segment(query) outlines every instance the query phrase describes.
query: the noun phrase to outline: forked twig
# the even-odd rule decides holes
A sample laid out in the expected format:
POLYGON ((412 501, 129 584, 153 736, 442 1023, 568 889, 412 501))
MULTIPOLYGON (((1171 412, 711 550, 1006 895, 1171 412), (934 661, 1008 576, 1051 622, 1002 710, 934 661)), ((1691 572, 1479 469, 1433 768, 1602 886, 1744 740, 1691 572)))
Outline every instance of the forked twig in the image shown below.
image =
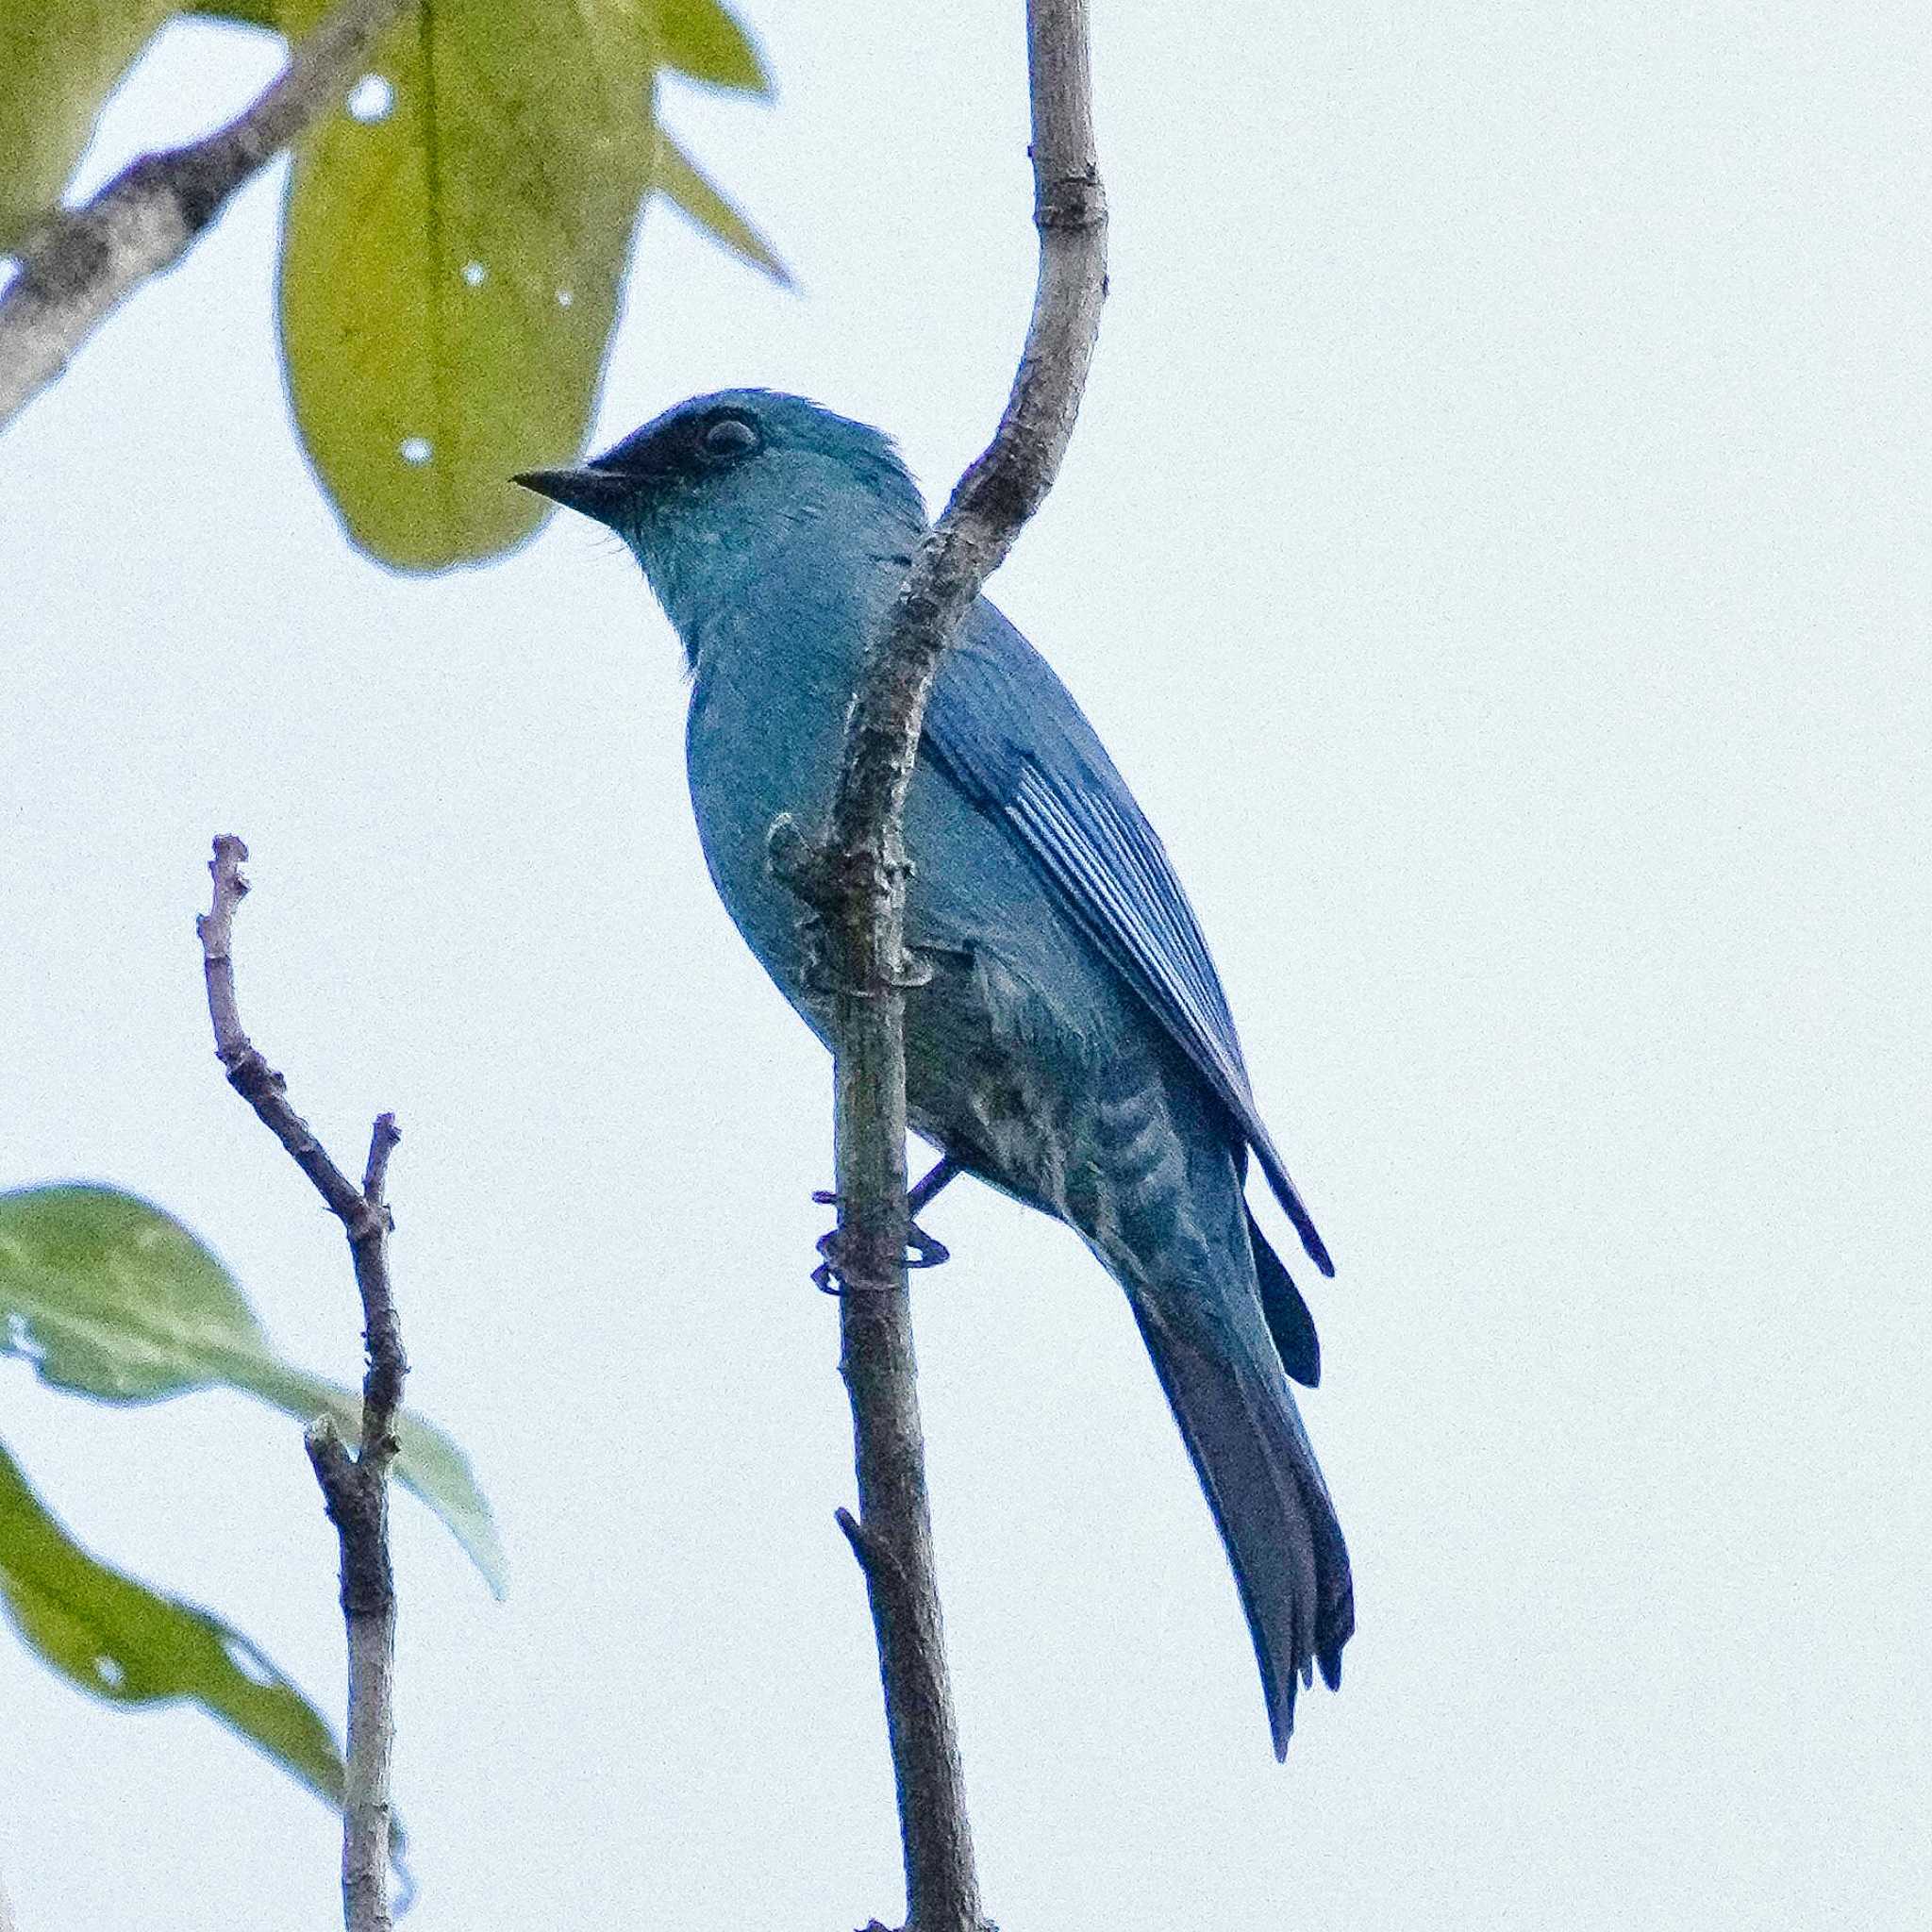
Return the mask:
POLYGON ((387 1166, 400 1137, 392 1114, 376 1117, 360 1186, 345 1175, 287 1099, 285 1081, 250 1041, 239 1019, 231 952, 234 916, 249 886, 241 870, 248 852, 241 839, 225 834, 214 841, 212 905, 196 920, 217 1053, 230 1083, 275 1136, 344 1226, 362 1307, 366 1357, 359 1447, 352 1453, 326 1415, 309 1424, 305 1443, 341 1546, 341 1598, 347 1640, 348 1700, 342 1875, 346 1932, 390 1932, 392 1923, 388 1881, 392 1834, 390 1785, 393 1724, 395 1599, 388 1540, 388 1474, 399 1447, 394 1429, 408 1368, 391 1287, 387 1248, 392 1223, 386 1197, 387 1166))

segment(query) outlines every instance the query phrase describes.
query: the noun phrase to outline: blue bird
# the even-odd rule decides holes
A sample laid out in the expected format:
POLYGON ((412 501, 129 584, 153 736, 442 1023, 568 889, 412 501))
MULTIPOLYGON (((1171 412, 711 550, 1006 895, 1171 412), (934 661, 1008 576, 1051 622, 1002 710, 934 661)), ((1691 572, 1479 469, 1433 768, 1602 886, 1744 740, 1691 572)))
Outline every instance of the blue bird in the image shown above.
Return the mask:
MULTIPOLYGON (((938 674, 908 802, 908 937, 932 976, 907 999, 908 1102, 911 1124, 945 1157, 914 1203, 961 1170, 1074 1227, 1124 1289, 1224 1539, 1255 1644, 1277 1757, 1286 1756, 1298 1683, 1336 1686, 1355 1615, 1344 1540, 1289 1384, 1319 1380, 1319 1350, 1308 1308, 1245 1204, 1243 1183, 1252 1153, 1317 1269, 1333 1266, 1257 1110, 1227 1004, 1197 923, 1162 847, 1089 724, 1053 671, 991 603, 977 600, 938 674)), ((919 492, 888 437, 798 397, 737 389, 686 401, 585 465, 516 480, 612 528, 634 553, 682 641, 693 674, 687 733, 689 779, 705 858, 728 913, 779 989, 822 1039, 829 1038, 829 1004, 809 975, 797 899, 768 869, 767 832, 781 812, 810 827, 824 821, 860 662, 928 523, 919 492)))

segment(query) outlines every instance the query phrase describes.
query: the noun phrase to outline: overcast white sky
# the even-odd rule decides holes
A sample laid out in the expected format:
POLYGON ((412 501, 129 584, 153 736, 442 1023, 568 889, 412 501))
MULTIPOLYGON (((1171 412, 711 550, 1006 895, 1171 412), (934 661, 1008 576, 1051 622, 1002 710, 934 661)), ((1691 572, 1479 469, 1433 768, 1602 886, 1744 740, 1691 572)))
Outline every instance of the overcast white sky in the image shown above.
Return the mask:
MULTIPOLYGON (((995 590, 1083 699, 1178 860, 1224 970, 1267 1113, 1340 1263, 1314 1296, 1328 1377, 1304 1407, 1355 1553, 1360 1624, 1341 1697, 1310 1696, 1286 1768, 1274 1765, 1244 1629, 1210 1523, 1117 1291, 1065 1232, 966 1185, 932 1215, 957 1259, 918 1291, 942 1574, 989 1909, 1009 1928, 1906 1928, 1932 1895, 1932 1470, 1926 1378, 1932 403, 1932 18, 1921 4, 1363 4, 1341 8, 1098 8, 1099 104, 1114 271, 1098 369, 1065 478, 995 590)), ((503 1519, 514 1590, 498 1608, 425 1511, 397 1506, 403 1614, 398 1789, 424 1891, 414 1926, 850 1925, 898 1909, 897 1848, 863 1593, 830 1513, 852 1491, 832 1307, 806 1281, 828 1166, 826 1062, 746 956, 703 877, 684 791, 677 649, 625 555, 570 519, 498 568, 406 582, 348 550, 292 445, 274 358, 268 280, 280 175, 251 190, 180 273, 142 295, 0 444, 6 647, 0 654, 0 1180, 108 1178, 170 1205, 220 1249, 291 1354, 349 1375, 358 1328, 341 1243, 297 1174, 219 1081, 191 929, 216 829, 257 852, 239 954, 244 1014, 310 1118, 349 1156, 379 1106, 399 1112, 397 1266, 417 1401, 467 1443, 503 1519)), ((778 292, 653 212, 600 411, 607 441, 687 392, 741 380, 795 388, 893 429, 938 493, 991 425, 1032 280, 1018 10, 750 0, 782 92, 772 111, 677 92, 669 117, 781 245, 804 292, 778 292)), ((333 1821, 205 1717, 98 1709, 0 1641, 0 1860, 25 1932, 324 1928, 337 1912, 333 1821)), ((225 1396, 115 1413, 46 1393, 0 1363, 3 1434, 58 1510, 100 1551, 241 1623, 331 1709, 341 1695, 332 1545, 291 1424, 225 1396)), ((115 105, 94 169, 228 112, 273 69, 265 41, 175 28, 115 105)))

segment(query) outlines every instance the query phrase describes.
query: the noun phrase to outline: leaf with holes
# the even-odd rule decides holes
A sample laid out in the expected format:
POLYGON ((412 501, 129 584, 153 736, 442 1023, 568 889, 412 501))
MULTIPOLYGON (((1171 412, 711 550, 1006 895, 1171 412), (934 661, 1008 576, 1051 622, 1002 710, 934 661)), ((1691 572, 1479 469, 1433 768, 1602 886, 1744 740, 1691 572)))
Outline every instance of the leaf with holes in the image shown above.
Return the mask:
POLYGON ((326 1802, 341 1806, 343 1768, 334 1737, 319 1713, 253 1642, 211 1613, 155 1591, 84 1552, 42 1503, 4 1447, 0 1445, 0 1600, 26 1643, 55 1670, 84 1690, 108 1702, 131 1707, 188 1698, 227 1724, 326 1802))
MULTIPOLYGON (((359 1430, 360 1394, 297 1369, 280 1357, 233 1279, 213 1254, 170 1215, 135 1196, 104 1186, 66 1185, 0 1192, 0 1353, 25 1356, 49 1385, 113 1402, 145 1402, 219 1385, 245 1391, 306 1422, 327 1412, 351 1441, 359 1430)), ((446 1435, 418 1416, 399 1417, 396 1476, 442 1518, 499 1597, 505 1582, 503 1556, 491 1512, 460 1451, 446 1435)))
MULTIPOLYGON (((721 0, 576 0, 558 8, 515 0, 419 0, 380 43, 343 104, 298 141, 287 192, 278 280, 285 369, 299 436, 352 541, 383 563, 417 571, 487 559, 528 536, 546 512, 508 474, 580 450, 591 416, 640 213, 656 185, 710 237, 783 283, 787 275, 767 242, 677 148, 659 149, 654 96, 658 67, 716 88, 769 98, 772 83, 754 42, 721 0)), ((330 9, 323 0, 0 0, 0 253, 53 204, 85 144, 106 95, 157 24, 180 11, 302 39, 330 9)))
POLYGON ((442 0, 418 9, 378 45, 370 79, 301 144, 290 180, 280 278, 280 320, 291 392, 302 438, 354 541, 380 561, 426 570, 491 557, 530 533, 543 510, 507 480, 511 472, 577 451, 588 428, 641 206, 651 186, 657 143, 653 104, 657 42, 651 0, 581 0, 570 7, 530 6, 527 0, 442 0))
POLYGON ((0 8, 0 257, 18 246, 37 221, 56 206, 89 142, 108 94, 158 26, 176 8, 175 0, 8 0, 0 8))

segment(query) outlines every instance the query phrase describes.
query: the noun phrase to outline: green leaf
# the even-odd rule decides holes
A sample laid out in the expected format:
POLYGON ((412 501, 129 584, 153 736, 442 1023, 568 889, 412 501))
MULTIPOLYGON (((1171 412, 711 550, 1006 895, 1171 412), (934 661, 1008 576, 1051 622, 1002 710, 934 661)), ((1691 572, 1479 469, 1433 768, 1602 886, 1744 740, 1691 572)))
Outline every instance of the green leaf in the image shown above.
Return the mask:
MULTIPOLYGON (((239 1388, 306 1422, 326 1412, 352 1442, 359 1432, 360 1394, 302 1371, 281 1359, 229 1273, 186 1228, 158 1208, 121 1191, 88 1184, 0 1191, 0 1352, 25 1356, 49 1385, 113 1402, 143 1402, 215 1386, 239 1388)), ((443 1520, 499 1597, 505 1589, 504 1560, 491 1515, 460 1450, 434 1425, 408 1412, 399 1419, 396 1475, 443 1520)))
POLYGON ((724 88, 746 92, 767 98, 771 94, 771 81, 758 51, 745 30, 717 0, 658 0, 658 26, 663 63, 687 76, 724 88))
POLYGON ((154 1591, 96 1560, 76 1544, 33 1492, 5 1447, 0 1445, 0 1600, 29 1647, 76 1686, 108 1702, 131 1707, 189 1698, 229 1725, 323 1799, 341 1807, 343 1764, 328 1724, 254 1643, 216 1616, 154 1591))
POLYGON ((770 275, 781 287, 791 287, 791 275, 770 245, 667 133, 661 133, 656 189, 703 230, 752 265, 770 275))
POLYGON ((227 24, 243 25, 278 32, 282 30, 282 20, 286 8, 276 0, 191 0, 185 11, 227 24))
POLYGON ((20 246, 34 225, 57 205, 89 142, 108 94, 163 19, 175 9, 175 0, 8 0, 0 8, 0 257, 20 246))
MULTIPOLYGON (((663 63, 689 77, 722 88, 770 97, 771 77, 750 35, 718 0, 645 0, 654 17, 659 56, 663 63)), ((328 0, 188 0, 186 10, 208 18, 300 35, 326 12, 328 0)), ((594 4, 608 6, 610 0, 594 0, 594 4)))
POLYGON ((290 181, 280 281, 281 326, 291 397, 303 440, 354 541, 380 560, 404 569, 433 569, 495 555, 530 533, 544 512, 536 499, 507 481, 510 473, 576 452, 589 425, 640 208, 652 181, 654 155, 655 0, 578 0, 572 6, 530 5, 528 0, 439 0, 383 40, 371 65, 391 92, 379 119, 333 114, 302 142, 290 181))
MULTIPOLYGON (((531 533, 546 512, 508 475, 580 450, 591 421, 637 223, 661 164, 666 194, 708 235, 784 284, 789 278, 770 245, 678 149, 658 150, 654 104, 658 65, 712 86, 769 97, 772 82, 754 42, 721 0, 574 0, 561 8, 515 0, 420 0, 375 50, 364 83, 299 142, 287 188, 278 301, 286 374, 299 437, 353 541, 382 562, 425 571, 493 558, 531 533)), ((112 86, 162 19, 178 11, 302 38, 329 9, 324 0, 0 0, 0 254, 58 201, 112 86)))

